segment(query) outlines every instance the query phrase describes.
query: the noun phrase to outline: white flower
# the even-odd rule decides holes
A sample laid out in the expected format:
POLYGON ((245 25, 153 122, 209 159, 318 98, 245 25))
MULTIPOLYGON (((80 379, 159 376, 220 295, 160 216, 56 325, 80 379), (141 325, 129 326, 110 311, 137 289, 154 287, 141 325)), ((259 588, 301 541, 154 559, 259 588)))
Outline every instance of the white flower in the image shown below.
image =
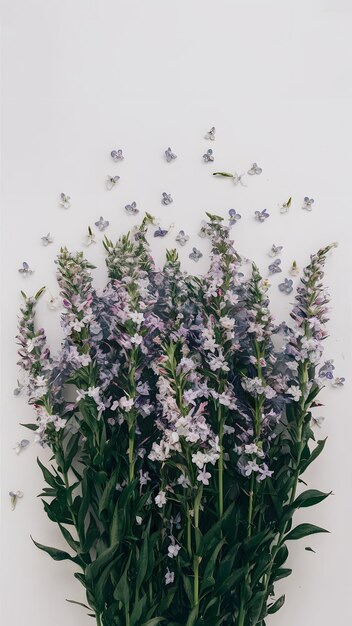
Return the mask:
POLYGON ((180 546, 176 544, 170 544, 168 548, 168 554, 169 558, 173 558, 178 556, 179 551, 181 550, 181 546, 180 546))
POLYGON ((123 396, 119 401, 119 405, 121 409, 123 409, 127 411, 130 411, 133 406, 134 402, 133 398, 129 398, 125 396, 123 396))
POLYGON ((252 473, 253 472, 257 472, 259 471, 259 467, 256 460, 252 461, 248 461, 244 469, 245 476, 249 477, 252 473))
POLYGON ((60 431, 58 430, 65 428, 66 424, 66 420, 62 419, 64 418, 57 417, 57 418, 54 423, 55 429, 56 431, 60 431))
POLYGON ((226 330, 233 330, 233 329, 235 325, 235 320, 227 316, 224 316, 220 318, 220 325, 226 330))
POLYGON ((165 576, 165 583, 166 585, 171 584, 174 582, 175 577, 175 573, 170 571, 167 567, 167 570, 165 576))
POLYGON ((192 454, 192 462, 201 470, 202 470, 206 462, 205 460, 206 456, 206 455, 199 451, 195 454, 192 454))
POLYGON ((140 325, 141 325, 144 320, 144 314, 136 311, 133 311, 129 313, 129 317, 135 324, 140 325))
POLYGON ((87 392, 85 390, 77 389, 76 391, 77 397, 76 395, 76 400, 77 404, 79 402, 86 397, 87 392))
POLYGON ((177 480, 177 483, 184 488, 186 488, 190 486, 191 484, 188 478, 182 473, 177 480))
POLYGON ((143 340, 142 336, 137 333, 135 333, 130 339, 131 343, 135 345, 139 345, 141 344, 143 340))
POLYGON ((209 472, 202 470, 202 471, 198 473, 197 478, 198 481, 203 483, 205 485, 209 485, 209 479, 211 478, 211 474, 209 472))
POLYGON ((87 393, 88 396, 94 399, 95 402, 98 403, 100 402, 100 387, 89 387, 87 393))
POLYGON ((136 521, 137 525, 141 525, 143 520, 142 521, 142 517, 138 516, 136 516, 136 521))
POLYGON ((302 392, 299 388, 298 386, 293 385, 287 389, 286 393, 292 396, 293 401, 298 402, 301 396, 302 396, 302 392))
POLYGON ((155 502, 158 507, 161 508, 166 504, 166 492, 162 491, 160 491, 158 495, 155 498, 155 502))

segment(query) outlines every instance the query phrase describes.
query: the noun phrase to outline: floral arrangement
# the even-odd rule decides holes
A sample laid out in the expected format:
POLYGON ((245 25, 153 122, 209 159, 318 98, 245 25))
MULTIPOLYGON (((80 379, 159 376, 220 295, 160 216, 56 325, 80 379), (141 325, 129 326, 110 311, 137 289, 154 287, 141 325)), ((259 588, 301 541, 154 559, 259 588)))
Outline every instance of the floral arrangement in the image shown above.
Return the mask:
POLYGON ((38 461, 45 483, 41 498, 48 517, 58 526, 68 547, 65 551, 33 542, 57 561, 68 559, 77 565, 76 579, 85 587, 88 613, 96 619, 97 626, 231 626, 265 626, 284 603, 285 596, 275 596, 275 583, 292 573, 285 565, 290 542, 326 530, 308 523, 293 526, 294 511, 320 503, 330 494, 302 488, 304 472, 324 449, 325 440, 315 440, 312 411, 325 378, 331 378, 331 362, 320 362, 326 330, 328 298, 322 282, 325 259, 332 246, 319 249, 303 272, 291 314, 292 325, 275 323, 269 310, 268 285, 254 264, 249 278, 241 271, 243 260, 234 248, 229 228, 221 217, 208 214, 202 230, 211 242, 210 269, 201 277, 183 272, 175 249, 167 252, 165 265, 160 271, 154 264, 147 237, 151 216, 115 243, 104 238, 109 281, 101 292, 93 288, 92 266, 82 254, 62 249, 57 259, 57 275, 63 301, 62 327, 65 335, 59 355, 51 356, 44 330, 35 326, 35 308, 42 289, 33 298, 23 294, 18 336, 20 364, 25 374, 24 386, 35 412, 35 422, 24 425, 35 432, 37 440, 52 451, 50 468, 38 461))

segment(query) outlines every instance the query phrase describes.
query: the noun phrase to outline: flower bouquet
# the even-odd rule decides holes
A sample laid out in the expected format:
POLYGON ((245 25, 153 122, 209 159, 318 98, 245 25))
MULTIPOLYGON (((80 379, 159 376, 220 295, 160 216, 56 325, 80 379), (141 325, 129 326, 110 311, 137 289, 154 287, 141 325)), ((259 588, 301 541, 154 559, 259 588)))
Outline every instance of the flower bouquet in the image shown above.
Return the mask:
POLYGON ((312 412, 328 366, 321 363, 328 299, 322 283, 324 262, 332 245, 319 250, 304 269, 291 314, 292 324, 275 324, 269 310, 268 285, 254 264, 249 278, 242 271, 242 258, 235 250, 223 218, 208 214, 203 230, 211 242, 210 269, 201 277, 182 272, 176 250, 168 251, 163 269, 155 268, 148 242, 149 217, 115 244, 105 237, 104 243, 109 281, 100 293, 92 285, 92 266, 81 253, 72 254, 63 247, 57 259, 57 275, 63 301, 62 325, 64 337, 59 355, 51 356, 44 330, 35 326, 35 308, 42 289, 32 298, 25 294, 19 322, 20 364, 25 374, 25 388, 36 415, 33 423, 24 425, 34 431, 38 441, 52 451, 50 467, 37 460, 46 484, 41 495, 46 514, 57 526, 67 544, 67 551, 33 542, 57 561, 68 559, 78 567, 75 576, 86 590, 86 609, 99 626, 265 626, 284 603, 285 596, 276 597, 275 583, 291 574, 286 564, 290 542, 325 530, 309 523, 293 524, 295 510, 316 505, 330 494, 304 487, 303 473, 322 451, 326 440, 315 441, 312 412))

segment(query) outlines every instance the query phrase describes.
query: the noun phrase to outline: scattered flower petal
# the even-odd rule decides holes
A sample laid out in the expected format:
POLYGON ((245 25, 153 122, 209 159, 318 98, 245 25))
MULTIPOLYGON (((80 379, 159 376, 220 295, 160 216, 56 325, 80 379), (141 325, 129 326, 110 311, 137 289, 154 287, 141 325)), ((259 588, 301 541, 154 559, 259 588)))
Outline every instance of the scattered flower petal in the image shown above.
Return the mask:
POLYGON ((139 209, 137 209, 137 205, 136 202, 133 202, 130 204, 125 205, 125 209, 128 215, 136 215, 139 213, 139 209))
POLYGON ((49 244, 53 243, 54 239, 50 234, 50 232, 45 236, 41 237, 42 243, 44 246, 48 246, 49 244))
POLYGON ((189 238, 189 236, 183 231, 185 230, 180 230, 178 234, 175 239, 181 246, 183 246, 188 242, 189 238))
POLYGON ((258 163, 253 163, 251 167, 248 171, 248 175, 260 175, 262 172, 262 168, 261 168, 256 164, 258 163))
POLYGON ((171 194, 169 194, 165 192, 163 192, 162 195, 162 201, 161 199, 162 204, 166 206, 172 203, 173 202, 173 198, 172 198, 171 194))
POLYGON ((170 147, 168 147, 166 151, 165 149, 165 157, 167 162, 170 162, 176 159, 177 157, 178 156, 174 153, 172 151, 170 147))
POLYGON ((242 216, 238 213, 237 213, 235 209, 230 209, 229 212, 229 223, 231 226, 236 224, 241 218, 242 216))
POLYGON ((105 220, 104 219, 101 215, 99 219, 96 223, 95 221, 95 225, 100 231, 104 231, 109 225, 109 221, 105 220))
POLYGON ((124 160, 123 152, 122 149, 117 149, 119 150, 112 150, 111 153, 111 158, 116 162, 124 160))
POLYGON ((112 190, 115 185, 116 185, 120 178, 120 176, 116 175, 117 176, 112 176, 108 175, 107 178, 106 183, 106 187, 108 190, 112 190))
POLYGON ((215 136, 216 130, 214 126, 206 133, 205 138, 205 139, 213 141, 215 140, 215 136))
POLYGON ((268 254, 269 254, 270 257, 273 257, 278 256, 281 252, 283 248, 283 246, 277 246, 274 244, 273 244, 268 254))
POLYGON ((304 209, 308 211, 312 211, 312 206, 314 202, 314 199, 307 196, 305 197, 304 197, 302 209, 304 209))
POLYGON ((16 454, 18 454, 20 453, 22 449, 26 448, 30 443, 30 441, 26 439, 23 439, 18 442, 16 442, 15 446, 12 448, 15 450, 16 454))
POLYGON ((204 162, 213 162, 214 160, 213 150, 212 149, 208 149, 206 153, 204 154, 203 155, 204 162))
POLYGON ((33 274, 34 270, 32 270, 29 266, 27 262, 23 262, 22 265, 22 267, 18 270, 20 274, 24 277, 28 277, 29 275, 33 274))
POLYGON ((280 266, 281 264, 281 259, 276 259, 274 262, 269 265, 268 269, 271 274, 283 272, 280 266))
POLYGON ((280 283, 278 286, 279 290, 284 293, 288 295, 293 292, 293 281, 290 279, 285 278, 283 283, 280 283))
POLYGON ((89 246, 96 242, 95 238, 95 234, 92 231, 90 226, 88 226, 88 234, 85 236, 84 241, 84 245, 89 246))
POLYGON ((255 219, 260 222, 264 222, 269 216, 270 215, 266 209, 265 209, 261 211, 255 211, 255 219))
POLYGON ((203 256, 202 252, 195 247, 193 247, 192 251, 189 255, 189 258, 194 261, 196 262, 200 261, 198 260, 203 257, 203 256))
POLYGON ((17 500, 23 497, 23 492, 18 490, 19 491, 11 491, 9 492, 10 500, 11 510, 13 510, 16 508, 17 500))
POLYGON ((60 204, 63 208, 67 209, 70 208, 71 204, 71 197, 68 195, 64 193, 61 193, 60 196, 60 204))
POLYGON ((287 201, 280 206, 280 212, 281 214, 285 214, 288 213, 289 210, 292 202, 292 198, 290 197, 287 201))

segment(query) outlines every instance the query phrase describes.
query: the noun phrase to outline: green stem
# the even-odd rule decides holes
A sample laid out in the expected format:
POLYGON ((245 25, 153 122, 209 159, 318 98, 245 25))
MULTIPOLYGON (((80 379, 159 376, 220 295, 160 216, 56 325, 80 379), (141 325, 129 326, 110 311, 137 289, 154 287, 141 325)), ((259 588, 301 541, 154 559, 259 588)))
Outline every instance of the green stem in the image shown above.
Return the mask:
POLYGON ((134 463, 133 459, 134 453, 134 425, 130 423, 129 428, 129 445, 128 449, 129 467, 129 483, 133 482, 134 476, 134 463))
POLYGON ((223 437, 223 421, 221 417, 221 410, 219 407, 219 445, 220 449, 218 465, 218 475, 219 491, 218 495, 219 501, 219 518, 223 517, 224 505, 224 499, 223 476, 224 469, 223 458, 223 445, 222 441, 223 437))
POLYGON ((98 614, 96 614, 96 622, 97 626, 101 626, 101 622, 100 615, 98 614))
POLYGON ((191 520, 190 516, 189 507, 187 503, 187 550, 190 557, 192 553, 191 536, 191 520))
POLYGON ((199 563, 200 561, 198 553, 199 545, 199 535, 198 531, 199 527, 199 514, 201 498, 202 496, 203 486, 201 486, 199 490, 195 499, 194 508, 194 516, 195 538, 195 552, 193 560, 194 582, 194 606, 197 606, 199 603, 199 563))

